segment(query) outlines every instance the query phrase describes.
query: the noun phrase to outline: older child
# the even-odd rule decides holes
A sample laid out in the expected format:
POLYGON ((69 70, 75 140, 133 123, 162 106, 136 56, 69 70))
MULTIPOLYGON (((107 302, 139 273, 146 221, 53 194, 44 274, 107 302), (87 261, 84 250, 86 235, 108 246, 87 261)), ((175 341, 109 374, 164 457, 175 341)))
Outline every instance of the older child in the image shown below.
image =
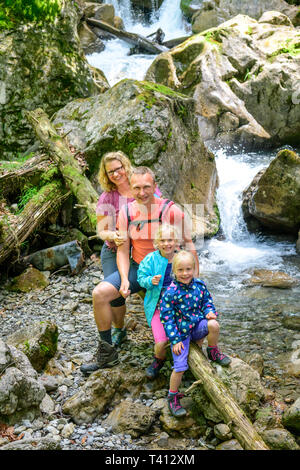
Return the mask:
POLYGON ((185 415, 186 411, 180 404, 180 399, 183 395, 178 393, 178 389, 181 383, 184 371, 188 369, 188 357, 190 340, 195 341, 200 347, 206 335, 208 342, 207 352, 209 359, 223 366, 229 365, 231 361, 229 357, 221 353, 217 346, 219 335, 219 325, 216 320, 217 314, 211 296, 202 280, 194 278, 195 264, 194 256, 189 252, 185 251, 181 251, 173 257, 173 272, 176 278, 172 284, 164 292, 160 301, 160 318, 165 330, 167 336, 171 342, 172 353, 174 362, 174 367, 170 379, 170 387, 168 397, 168 403, 169 409, 175 417, 180 417, 185 415))
POLYGON ((166 224, 160 226, 155 235, 153 244, 157 250, 146 255, 139 265, 137 276, 139 284, 146 289, 146 295, 144 301, 144 308, 147 321, 149 326, 151 326, 155 342, 153 363, 146 369, 146 373, 147 377, 153 379, 157 376, 165 361, 166 355, 166 347, 168 340, 160 320, 159 301, 161 295, 174 279, 171 275, 172 267, 172 261, 175 251, 178 247, 178 237, 175 227, 166 224))

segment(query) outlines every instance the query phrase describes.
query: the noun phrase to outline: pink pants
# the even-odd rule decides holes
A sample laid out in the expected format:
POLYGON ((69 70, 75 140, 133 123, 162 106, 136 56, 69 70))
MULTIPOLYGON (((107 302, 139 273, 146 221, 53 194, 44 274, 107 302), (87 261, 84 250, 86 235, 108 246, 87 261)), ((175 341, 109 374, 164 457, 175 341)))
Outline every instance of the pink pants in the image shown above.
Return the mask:
POLYGON ((164 327, 163 326, 160 320, 160 312, 159 308, 156 307, 151 323, 151 326, 154 339, 155 343, 164 342, 168 342, 168 339, 165 333, 164 327))

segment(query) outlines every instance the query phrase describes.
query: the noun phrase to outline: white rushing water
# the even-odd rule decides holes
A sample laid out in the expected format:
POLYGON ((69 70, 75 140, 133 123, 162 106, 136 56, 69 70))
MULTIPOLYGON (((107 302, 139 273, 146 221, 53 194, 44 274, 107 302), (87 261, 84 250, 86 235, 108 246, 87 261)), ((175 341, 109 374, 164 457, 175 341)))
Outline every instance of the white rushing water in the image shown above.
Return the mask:
POLYGON ((249 185, 255 176, 262 168, 266 167, 275 155, 257 154, 239 154, 231 155, 220 149, 216 155, 216 162, 220 183, 217 193, 217 201, 221 219, 221 227, 224 235, 223 239, 214 238, 207 243, 202 255, 202 272, 242 273, 246 269, 255 268, 284 269, 284 257, 296 254, 295 243, 287 241, 279 241, 271 237, 249 233, 242 214, 242 193, 249 185))
MULTIPOLYGON (((143 80, 147 70, 155 58, 155 55, 143 54, 128 55, 131 46, 125 42, 119 39, 105 41, 105 50, 100 53, 95 53, 86 57, 90 64, 102 70, 111 86, 125 78, 131 78, 139 80, 143 80)), ((164 31, 166 40, 187 35, 186 26, 180 8, 180 0, 164 0, 159 10, 153 12, 148 24, 142 24, 139 20, 135 18, 131 9, 131 4, 130 0, 106 0, 105 3, 113 4, 117 16, 122 18, 127 31, 139 34, 145 37, 155 32, 159 27, 164 31)))

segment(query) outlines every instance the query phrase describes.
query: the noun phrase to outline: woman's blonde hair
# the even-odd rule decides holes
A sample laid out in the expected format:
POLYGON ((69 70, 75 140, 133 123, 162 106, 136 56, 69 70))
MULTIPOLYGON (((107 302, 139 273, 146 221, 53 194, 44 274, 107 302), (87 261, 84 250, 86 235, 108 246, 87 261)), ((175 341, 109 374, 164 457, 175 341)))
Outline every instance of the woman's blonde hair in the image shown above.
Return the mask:
POLYGON ((175 254, 175 255, 172 262, 172 270, 176 277, 176 273, 179 263, 184 260, 190 260, 193 264, 193 268, 195 271, 196 265, 196 263, 194 255, 190 252, 183 250, 182 250, 175 254))
POLYGON ((116 152, 111 152, 104 154, 101 160, 99 169, 98 178, 102 190, 108 192, 116 189, 116 185, 110 181, 106 171, 106 164, 114 160, 118 160, 122 165, 125 170, 128 180, 130 179, 131 173, 133 168, 130 161, 126 155, 121 151, 114 151, 116 152))
POLYGON ((153 243, 154 248, 158 249, 158 242, 162 239, 163 233, 168 232, 173 234, 174 239, 179 241, 179 237, 177 229, 172 225, 166 224, 161 224, 155 233, 153 243))

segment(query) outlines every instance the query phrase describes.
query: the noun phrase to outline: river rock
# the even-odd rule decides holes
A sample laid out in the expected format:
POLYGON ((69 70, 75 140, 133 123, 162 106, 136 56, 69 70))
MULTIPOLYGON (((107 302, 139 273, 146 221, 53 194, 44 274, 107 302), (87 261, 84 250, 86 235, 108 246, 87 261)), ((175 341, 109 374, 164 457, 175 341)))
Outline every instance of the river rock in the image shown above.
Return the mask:
POLYGON ((247 221, 251 216, 258 220, 260 224, 270 229, 281 232, 290 232, 295 234, 298 232, 300 223, 300 156, 293 151, 286 149, 279 151, 276 157, 270 164, 268 168, 255 179, 245 191, 243 195, 243 212, 247 221))
POLYGON ((31 266, 29 266, 23 273, 13 279, 11 283, 8 287, 8 290, 20 292, 29 292, 32 290, 41 290, 49 285, 49 281, 46 275, 37 269, 31 266))
POLYGON ((63 413, 70 415, 76 424, 88 423, 93 422, 96 417, 103 412, 104 409, 115 400, 122 398, 124 394, 130 390, 133 396, 139 393, 145 380, 144 372, 137 372, 133 370, 129 370, 120 366, 109 370, 100 370, 92 374, 83 385, 78 392, 65 401, 63 408, 63 413))
POLYGON ((299 25, 299 20, 297 7, 290 5, 283 0, 261 0, 258 2, 250 2, 247 0, 182 0, 181 3, 194 5, 194 10, 189 11, 188 5, 182 10, 190 16, 193 14, 192 19, 192 29, 195 34, 209 28, 215 27, 235 16, 239 14, 247 15, 252 18, 258 20, 265 15, 271 10, 276 10, 277 15, 283 14, 282 17, 288 17, 289 23, 293 22, 295 26, 299 25), (196 5, 198 5, 198 9, 195 11, 196 5))
POLYGON ((198 131, 197 121, 194 115, 194 100, 163 86, 126 79, 121 81, 104 94, 84 100, 77 100, 67 105, 56 114, 53 123, 61 133, 68 133, 68 141, 77 149, 88 149, 85 154, 91 173, 91 179, 97 188, 97 173, 101 156, 108 150, 123 150, 136 166, 145 165, 150 166, 156 175, 158 184, 164 196, 173 200, 191 214, 195 223, 192 231, 200 235, 211 236, 219 230, 219 217, 215 197, 215 191, 218 183, 214 155, 206 149, 198 131))
POLYGON ((229 427, 226 424, 222 423, 221 423, 214 426, 214 433, 217 439, 219 439, 222 441, 230 440, 232 438, 232 434, 229 427))
POLYGON ((223 442, 220 444, 216 446, 216 450, 244 450, 240 444, 236 439, 231 439, 231 440, 223 442))
POLYGON ((46 437, 40 438, 31 438, 23 439, 19 441, 11 442, 1 447, 0 446, 0 451, 2 450, 6 451, 17 450, 61 450, 61 443, 56 440, 46 437))
POLYGON ((135 403, 131 400, 123 400, 120 404, 113 409, 104 422, 104 424, 111 427, 113 431, 117 433, 128 434, 133 437, 137 437, 148 432, 155 419, 156 414, 155 411, 148 407, 139 403, 135 403))
POLYGON ((41 106, 50 116, 71 100, 97 94, 101 91, 93 78, 93 73, 82 51, 77 31, 78 15, 77 5, 73 2, 64 2, 64 6, 55 22, 50 22, 39 25, 32 23, 25 24, 8 31, 3 29, 0 34, 0 81, 1 88, 0 99, 0 112, 2 116, 2 124, 0 132, 0 151, 3 159, 10 159, 19 152, 26 150, 32 144, 34 137, 33 131, 26 118, 26 110, 33 110, 41 106))
POLYGON ((300 435, 300 398, 298 398, 284 413, 282 419, 282 424, 289 430, 294 433, 298 435, 300 435))
POLYGON ((260 376, 264 375, 263 374, 264 366, 264 362, 263 358, 260 354, 256 353, 251 353, 246 356, 245 361, 248 364, 259 373, 260 376))
POLYGON ((296 142, 300 131, 299 82, 299 62, 297 58, 298 30, 292 26, 261 23, 245 15, 239 15, 215 27, 193 36, 174 48, 157 56, 146 73, 146 79, 169 86, 175 90, 193 96, 196 101, 196 114, 201 135, 211 148, 236 145, 248 148, 281 143, 296 142))
POLYGON ((299 284, 299 280, 290 276, 284 272, 278 271, 274 271, 263 269, 259 270, 253 270, 252 277, 242 282, 248 286, 256 286, 258 285, 264 287, 270 287, 282 289, 286 289, 295 287, 299 284))
POLYGON ((291 354, 289 358, 289 362, 287 364, 287 370, 289 374, 296 377, 300 377, 300 348, 299 348, 294 351, 291 354))
POLYGON ((54 356, 57 350, 58 333, 58 329, 56 325, 49 321, 40 321, 23 328, 8 336, 6 340, 9 345, 13 345, 25 354, 29 359, 32 365, 36 371, 41 372, 44 368, 49 360, 54 356))
POLYGON ((40 415, 39 406, 46 393, 45 388, 37 381, 37 374, 30 364, 29 360, 22 352, 0 340, 0 417, 0 421, 12 424, 29 417, 34 418, 40 415))
POLYGON ((293 330, 300 331, 300 315, 294 314, 290 314, 292 315, 285 315, 282 320, 284 327, 293 330))
POLYGON ((185 417, 179 419, 172 416, 169 410, 167 401, 165 398, 163 407, 160 411, 161 413, 159 418, 162 425, 164 431, 169 435, 173 437, 189 437, 196 438, 204 435, 206 428, 206 423, 205 419, 194 410, 193 411, 194 406, 193 401, 187 398, 183 398, 181 401, 182 406, 186 409, 188 413, 185 417))
POLYGON ((81 22, 78 28, 78 33, 80 40, 81 46, 86 55, 103 51, 105 47, 104 44, 91 29, 87 26, 86 22, 81 22))
POLYGON ((263 439, 270 449, 275 450, 299 450, 300 448, 295 439, 290 432, 285 429, 278 428, 274 429, 267 430, 262 432, 261 435, 263 439))

